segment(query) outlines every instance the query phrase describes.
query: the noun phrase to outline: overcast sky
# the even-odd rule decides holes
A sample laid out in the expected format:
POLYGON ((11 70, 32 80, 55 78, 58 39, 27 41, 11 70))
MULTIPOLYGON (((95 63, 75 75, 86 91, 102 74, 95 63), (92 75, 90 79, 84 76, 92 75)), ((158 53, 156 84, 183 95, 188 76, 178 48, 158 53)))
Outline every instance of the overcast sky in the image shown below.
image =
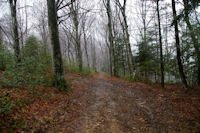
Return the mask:
MULTIPOLYGON (((140 9, 141 10, 139 5, 139 0, 127 0, 127 17, 129 28, 129 32, 130 34, 132 47, 136 46, 137 41, 140 39, 139 36, 140 32, 138 27, 142 27, 139 14, 138 14, 140 9)), ((87 5, 84 5, 86 3, 84 2, 83 4, 84 6, 89 8, 96 9, 93 11, 97 12, 101 10, 98 9, 101 9, 99 0, 86 0, 87 5), (92 4, 93 6, 90 5, 92 4)), ((32 14, 32 8, 34 3, 42 2, 46 2, 46 0, 22 0, 18 0, 18 4, 20 4, 20 7, 23 7, 26 1, 26 4, 30 6, 29 10, 30 14, 31 14, 32 14)), ((101 26, 100 22, 103 20, 99 21, 99 17, 98 14, 99 14, 98 12, 96 16, 97 18, 95 24, 96 28, 94 28, 96 31, 96 33, 93 35, 97 38, 102 35, 97 31, 100 31, 101 26)), ((1 8, 0 17, 1 19, 5 14, 9 14, 9 5, 4 3, 5 4, 1 4, 1 8)), ((150 19, 150 16, 154 15, 152 11, 154 9, 152 8, 148 8, 148 19, 150 19)), ((160 2, 161 6, 167 3, 171 4, 170 3, 171 0, 165 0, 167 1, 162 1, 160 2)), ((31 15, 29 17, 29 25, 30 27, 32 21, 33 23, 35 18, 34 19, 31 15)), ((148 2, 148 5, 154 5, 155 7, 155 3, 151 1, 152 2, 148 2)), ((163 20, 164 19, 166 18, 161 18, 161 19, 161 23, 165 22, 163 20)), ((168 11, 171 12, 171 8, 169 8, 168 11)), ((84 0, 79 0, 82 1, 84 0)), ((106 23, 108 22, 103 22, 106 23)), ((180 6, 179 7, 180 9, 180 6)))

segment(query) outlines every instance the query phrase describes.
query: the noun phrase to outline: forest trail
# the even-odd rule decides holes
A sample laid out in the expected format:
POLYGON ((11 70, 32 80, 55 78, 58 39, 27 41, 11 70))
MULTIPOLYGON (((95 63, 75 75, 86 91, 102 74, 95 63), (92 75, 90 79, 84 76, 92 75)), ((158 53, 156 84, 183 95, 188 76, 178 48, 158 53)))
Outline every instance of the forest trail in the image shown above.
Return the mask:
POLYGON ((95 94, 95 99, 93 99, 93 103, 89 106, 84 114, 83 118, 82 118, 84 122, 82 124, 80 127, 78 132, 91 133, 123 133, 122 129, 121 128, 121 124, 119 120, 118 120, 116 116, 118 112, 117 113, 116 107, 118 106, 116 102, 116 101, 113 100, 113 90, 111 90, 115 87, 110 83, 108 81, 104 80, 104 74, 100 74, 97 78, 97 82, 94 84, 93 85, 93 90, 92 92, 94 96, 95 94))
POLYGON ((153 129, 148 129, 142 124, 146 121, 150 121, 153 118, 152 111, 146 104, 145 106, 145 100, 141 97, 137 97, 134 93, 133 91, 128 90, 124 90, 120 84, 115 84, 110 81, 106 79, 105 75, 102 73, 98 75, 97 74, 95 81, 96 82, 91 83, 90 87, 91 91, 89 97, 93 96, 93 98, 92 99, 88 99, 88 101, 91 100, 91 102, 88 106, 85 112, 83 113, 82 120, 81 124, 76 128, 75 132, 86 133, 124 133, 141 132, 141 129, 144 128, 143 132, 150 131, 153 129))
MULTIPOLYGON (((87 76, 79 74, 68 74, 67 77, 70 81, 70 85, 74 89, 73 93, 54 90, 51 88, 37 88, 34 93, 30 93, 27 89, 15 90, 8 90, 8 91, 14 100, 18 98, 18 101, 26 101, 27 105, 23 106, 22 110, 17 111, 17 113, 12 117, 14 121, 18 117, 18 121, 25 120, 23 129, 19 127, 18 132, 65 133, 150 133, 181 132, 190 132, 195 133, 200 131, 200 108, 199 104, 200 102, 199 91, 193 92, 189 94, 185 94, 183 89, 177 89, 180 87, 173 89, 169 89, 176 86, 168 86, 167 90, 163 90, 157 86, 151 86, 147 84, 139 82, 131 82, 118 78, 108 76, 102 73, 91 76, 87 76)), ((6 125, 9 128, 2 128, 6 132, 10 132, 9 125, 6 125)))
MULTIPOLYGON (((162 99, 160 101, 156 101, 160 107, 157 106, 155 102, 152 98, 158 98, 162 98, 163 94, 158 94, 158 96, 152 95, 150 89, 152 89, 151 87, 142 83, 135 83, 133 84, 127 81, 114 78, 114 79, 106 77, 102 72, 94 77, 92 82, 85 79, 82 80, 85 84, 89 85, 88 89, 88 93, 82 98, 87 100, 87 106, 85 110, 82 114, 79 123, 74 128, 74 133, 118 133, 153 132, 177 132, 182 131, 186 132, 196 130, 195 126, 199 127, 199 123, 188 121, 183 121, 183 114, 175 114, 178 113, 175 109, 173 110, 172 104, 167 104, 163 107, 158 102, 163 102, 162 99), (195 125, 194 127, 188 127, 185 125, 191 124, 191 123, 195 125), (173 117, 177 117, 174 119, 173 117), (174 121, 176 118, 176 122, 174 121)), ((84 100, 82 100, 82 104, 84 104, 84 100)), ((163 99, 164 101, 167 99, 163 99)))

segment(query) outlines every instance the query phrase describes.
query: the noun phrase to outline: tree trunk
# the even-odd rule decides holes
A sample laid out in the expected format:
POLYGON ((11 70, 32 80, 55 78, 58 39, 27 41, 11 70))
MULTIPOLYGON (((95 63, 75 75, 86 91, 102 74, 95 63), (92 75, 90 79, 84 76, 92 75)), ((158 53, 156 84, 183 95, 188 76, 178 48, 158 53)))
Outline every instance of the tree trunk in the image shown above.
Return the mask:
POLYGON ((9 0, 10 7, 12 20, 13 31, 14 33, 14 52, 18 62, 20 62, 20 49, 19 40, 18 25, 17 20, 17 16, 16 12, 17 12, 16 8, 16 4, 17 0, 9 0))
POLYGON ((128 31, 128 27, 126 15, 126 0, 123 1, 123 5, 122 6, 119 0, 115 0, 115 1, 117 4, 117 5, 119 8, 123 18, 123 22, 121 22, 120 15, 118 15, 120 23, 122 27, 123 31, 123 35, 126 47, 126 51, 128 62, 128 66, 131 78, 133 75, 133 62, 134 62, 131 48, 130 41, 130 36, 128 31))
POLYGON ((176 13, 175 0, 172 0, 172 4, 173 16, 174 21, 175 33, 176 44, 177 60, 179 72, 182 82, 184 85, 186 91, 190 90, 189 89, 189 87, 187 83, 185 75, 183 69, 183 67, 181 59, 180 45, 179 36, 178 23, 176 19, 177 16, 176 13))
POLYGON ((48 19, 49 29, 51 37, 51 41, 53 52, 53 62, 54 74, 53 85, 62 89, 66 89, 68 87, 65 81, 64 73, 63 68, 62 58, 60 46, 59 37, 58 29, 57 18, 57 12, 56 7, 55 0, 47 0, 48 12, 48 19))
POLYGON ((97 72, 97 69, 96 64, 97 66, 96 57, 96 48, 94 43, 93 45, 93 41, 91 37, 91 46, 92 52, 91 50, 92 60, 92 67, 95 72, 97 72))
POLYGON ((87 61, 87 65, 88 69, 90 69, 89 58, 87 48, 87 40, 85 30, 85 25, 83 25, 83 29, 84 39, 84 45, 86 57, 87 61))
POLYGON ((197 62, 196 60, 198 72, 198 85, 200 85, 200 53, 199 46, 200 48, 198 41, 198 40, 195 36, 195 34, 193 30, 193 28, 190 22, 189 17, 189 11, 188 6, 189 8, 188 1, 189 0, 183 0, 184 4, 184 12, 185 10, 184 15, 185 13, 184 19, 190 32, 190 37, 191 35, 192 42, 194 46, 196 55, 197 57, 197 62))
POLYGON ((81 44, 80 40, 79 31, 79 27, 78 14, 78 10, 76 6, 75 4, 74 6, 73 2, 71 8, 72 10, 73 20, 75 28, 75 37, 76 41, 75 39, 77 51, 77 58, 79 70, 79 72, 82 72, 83 65, 82 58, 81 44))
POLYGON ((112 70, 113 71, 111 71, 114 76, 116 76, 115 60, 114 51, 113 35, 112 32, 112 24, 111 13, 110 0, 107 0, 107 5, 106 3, 107 7, 106 7, 108 19, 108 25, 109 37, 110 49, 110 53, 112 68, 111 66, 112 70))
POLYGON ((26 23, 25 21, 26 28, 25 26, 25 39, 29 38, 28 37, 28 16, 27 7, 27 3, 26 2, 28 1, 25 0, 25 17, 26 15, 25 19, 26 23))
MULTIPOLYGON (((124 55, 123 60, 124 58, 123 63, 123 74, 124 78, 126 74, 126 65, 128 65, 128 70, 130 74, 132 73, 132 69, 129 59, 128 48, 127 44, 124 44, 125 48, 123 51, 124 55), (126 61, 127 58, 128 61, 126 61)), ((120 14, 118 14, 119 21, 123 31, 123 38, 125 42, 126 37, 125 32, 125 27, 122 21, 121 22, 120 14)), ((117 2, 119 2, 118 0, 117 2)))
POLYGON ((77 46, 77 50, 78 54, 77 52, 78 58, 79 73, 80 72, 82 72, 82 56, 81 45, 78 31, 78 25, 76 25, 76 40, 77 46))
POLYGON ((128 26, 124 26, 127 28, 125 28, 126 38, 125 37, 126 47, 128 59, 129 69, 131 78, 133 75, 133 57, 131 49, 129 35, 128 30, 128 26))
POLYGON ((3 44, 3 39, 2 30, 1 29, 2 29, 0 25, 0 46, 3 44))
POLYGON ((111 51, 110 47, 107 36, 107 29, 106 31, 106 36, 105 34, 106 41, 105 39, 106 43, 106 44, 108 48, 108 57, 109 65, 109 69, 110 75, 113 75, 112 68, 112 56, 111 58, 112 54, 111 56, 111 51))
POLYGON ((42 32, 42 35, 41 33, 42 40, 44 45, 47 46, 47 36, 45 24, 45 21, 46 20, 42 19, 42 30, 41 28, 42 32))
POLYGON ((126 15, 126 0, 124 0, 124 4, 121 11, 122 11, 122 14, 124 22, 124 28, 126 36, 125 42, 126 42, 128 53, 128 57, 129 63, 130 69, 129 67, 130 71, 130 75, 132 78, 133 74, 133 58, 130 42, 130 36, 128 31, 128 27, 126 15))
POLYGON ((109 56, 110 68, 110 73, 112 77, 113 73, 113 64, 112 60, 113 56, 112 55, 112 51, 110 47, 109 48, 109 56))
POLYGON ((162 45, 162 41, 161 28, 160 19, 159 4, 159 0, 157 0, 156 4, 157 2, 157 15, 159 30, 159 37, 160 51, 160 65, 161 79, 161 86, 164 90, 164 67, 163 58, 162 45))

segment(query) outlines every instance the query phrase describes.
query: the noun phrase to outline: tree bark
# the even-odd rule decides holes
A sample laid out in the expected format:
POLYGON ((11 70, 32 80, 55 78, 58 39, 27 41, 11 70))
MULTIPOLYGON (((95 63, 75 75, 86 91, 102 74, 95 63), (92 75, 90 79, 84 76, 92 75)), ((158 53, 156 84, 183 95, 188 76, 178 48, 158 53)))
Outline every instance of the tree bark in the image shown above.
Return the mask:
POLYGON ((197 58, 196 60, 198 73, 198 85, 200 85, 200 53, 199 46, 200 48, 198 41, 198 40, 195 36, 195 34, 193 30, 193 28, 190 22, 189 15, 189 9, 188 0, 183 0, 184 4, 184 15, 185 13, 184 19, 190 32, 190 34, 192 41, 195 51, 197 58))
POLYGON ((112 28, 112 24, 111 13, 110 0, 107 0, 106 8, 107 12, 108 20, 108 27, 109 37, 110 49, 110 53, 112 68, 111 66, 112 70, 113 71, 111 71, 114 77, 115 76, 117 75, 115 66, 115 62, 114 49, 114 44, 113 39, 114 41, 113 37, 112 28))
POLYGON ((173 16, 174 22, 175 34, 176 44, 177 60, 179 72, 182 82, 184 85, 186 91, 190 90, 189 89, 189 87, 186 80, 185 73, 184 75, 183 67, 181 59, 180 44, 179 38, 179 34, 178 23, 176 19, 177 16, 176 13, 175 0, 172 0, 172 6, 173 16))
POLYGON ((2 30, 1 29, 2 29, 0 25, 0 46, 3 44, 3 39, 2 30))
POLYGON ((105 36, 106 40, 106 44, 108 48, 109 53, 108 51, 108 53, 109 57, 108 55, 109 59, 109 69, 110 75, 113 75, 112 66, 112 59, 111 55, 112 57, 111 53, 111 49, 108 41, 107 34, 107 29, 106 31, 106 35, 105 36))
POLYGON ((126 13, 126 0, 123 1, 123 5, 122 6, 119 0, 115 0, 116 3, 119 8, 123 18, 123 22, 121 22, 120 17, 119 15, 119 17, 120 23, 122 27, 123 31, 124 39, 126 46, 126 51, 127 53, 128 65, 131 78, 133 75, 133 61, 134 63, 132 51, 131 49, 130 38, 130 36, 128 31, 128 27, 126 13))
POLYGON ((90 69, 89 59, 87 47, 87 41, 85 27, 85 23, 84 21, 83 27, 84 41, 85 55, 86 53, 87 65, 88 69, 90 69))
POLYGON ((20 51, 19 36, 18 30, 17 15, 16 4, 17 0, 9 0, 10 7, 12 20, 12 23, 14 35, 14 52, 18 63, 19 61, 20 63, 20 51))
POLYGON ((124 4, 121 11, 122 13, 123 18, 124 22, 124 29, 126 34, 126 38, 125 41, 127 46, 128 54, 128 58, 130 66, 130 69, 129 67, 130 71, 130 75, 133 76, 133 61, 134 63, 133 58, 130 42, 130 36, 128 31, 128 27, 126 15, 126 0, 124 0, 124 4))
POLYGON ((58 29, 57 18, 57 13, 55 0, 47 0, 48 14, 48 19, 49 29, 51 37, 51 43, 53 51, 53 62, 54 74, 53 85, 62 89, 66 89, 68 87, 65 81, 64 73, 63 68, 62 58, 60 46, 59 37, 58 29))
POLYGON ((79 72, 82 72, 83 64, 82 58, 81 43, 79 33, 79 27, 78 14, 78 10, 76 6, 74 9, 74 5, 73 2, 71 8, 72 10, 73 20, 75 28, 75 35, 76 41, 75 39, 77 51, 77 58, 78 62, 79 72))
POLYGON ((96 64, 97 66, 96 57, 96 48, 94 43, 93 45, 93 41, 91 37, 91 46, 92 52, 91 50, 92 60, 92 67, 95 72, 97 72, 97 67, 96 64))
POLYGON ((157 3, 157 15, 159 30, 159 38, 160 52, 160 66, 161 80, 161 86, 164 90, 164 66, 163 59, 162 44, 162 39, 161 28, 160 19, 159 4, 159 0, 157 0, 156 5, 157 3))

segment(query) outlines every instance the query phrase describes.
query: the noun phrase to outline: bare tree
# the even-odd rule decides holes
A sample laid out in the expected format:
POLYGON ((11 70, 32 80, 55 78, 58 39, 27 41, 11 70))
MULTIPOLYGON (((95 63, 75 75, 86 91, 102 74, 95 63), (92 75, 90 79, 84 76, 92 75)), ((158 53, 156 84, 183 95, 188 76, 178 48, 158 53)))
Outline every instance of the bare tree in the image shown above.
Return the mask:
POLYGON ((84 39, 84 47, 87 61, 87 67, 90 68, 89 59, 88 51, 88 47, 87 43, 88 45, 87 41, 86 28, 86 14, 82 21, 82 27, 84 39))
POLYGON ((160 66, 161 80, 161 86, 164 90, 164 66, 163 59, 162 44, 162 37, 161 30, 160 17, 159 0, 156 1, 157 9, 157 17, 158 21, 159 33, 159 38, 160 52, 160 66))
POLYGON ((37 3, 35 3, 33 9, 33 17, 36 18, 37 21, 36 22, 35 27, 41 37, 42 41, 44 45, 48 45, 48 38, 49 40, 48 33, 49 35, 48 26, 48 21, 47 8, 46 4, 45 4, 41 2, 37 3))
MULTIPOLYGON (((110 60, 111 69, 110 72, 111 70, 111 75, 116 76, 116 70, 115 63, 115 59, 114 52, 115 54, 114 47, 114 42, 113 33, 112 26, 113 28, 112 23, 112 16, 111 11, 110 0, 106 0, 106 4, 105 4, 106 10, 107 15, 108 19, 108 23, 107 27, 108 25, 109 40, 110 58, 111 62, 110 60)), ((105 3, 105 0, 104 2, 105 3)))
POLYGON ((2 28, 0 25, 0 45, 2 45, 3 41, 2 28))
POLYGON ((18 30, 17 15, 17 11, 16 6, 17 0, 9 0, 10 7, 11 13, 12 21, 14 36, 14 47, 15 55, 17 59, 18 62, 20 62, 20 51, 19 36, 18 30))
POLYGON ((56 87, 61 87, 63 89, 68 87, 65 81, 64 73, 63 68, 62 58, 60 46, 59 35, 58 30, 57 17, 57 13, 55 0, 47 0, 48 15, 48 19, 49 29, 51 37, 51 41, 53 52, 53 60, 54 74, 53 85, 56 87))
POLYGON ((123 26, 123 30, 125 34, 125 39, 124 37, 125 41, 126 47, 128 59, 128 63, 129 67, 130 75, 133 76, 133 65, 134 67, 133 61, 134 63, 133 58, 133 56, 130 43, 130 37, 128 29, 127 19, 126 14, 126 8, 127 0, 123 0, 123 4, 121 4, 119 0, 115 0, 115 2, 119 8, 123 18, 123 22, 120 24, 123 26))
POLYGON ((79 18, 78 14, 79 16, 78 10, 79 12, 79 7, 77 6, 79 6, 78 2, 73 3, 71 4, 71 8, 69 9, 71 9, 71 13, 73 21, 73 22, 75 29, 75 40, 77 53, 77 57, 79 69, 80 73, 81 72, 83 68, 83 62, 82 58, 81 43, 80 36, 79 32, 80 34, 79 24, 79 20, 78 16, 79 18))
POLYGON ((187 83, 185 75, 183 69, 183 65, 181 59, 180 45, 179 34, 178 24, 177 20, 176 9, 176 5, 175 0, 172 0, 172 8, 173 14, 174 24, 175 32, 176 46, 177 60, 179 71, 180 76, 183 84, 184 84, 185 90, 188 91, 189 87, 187 83))

